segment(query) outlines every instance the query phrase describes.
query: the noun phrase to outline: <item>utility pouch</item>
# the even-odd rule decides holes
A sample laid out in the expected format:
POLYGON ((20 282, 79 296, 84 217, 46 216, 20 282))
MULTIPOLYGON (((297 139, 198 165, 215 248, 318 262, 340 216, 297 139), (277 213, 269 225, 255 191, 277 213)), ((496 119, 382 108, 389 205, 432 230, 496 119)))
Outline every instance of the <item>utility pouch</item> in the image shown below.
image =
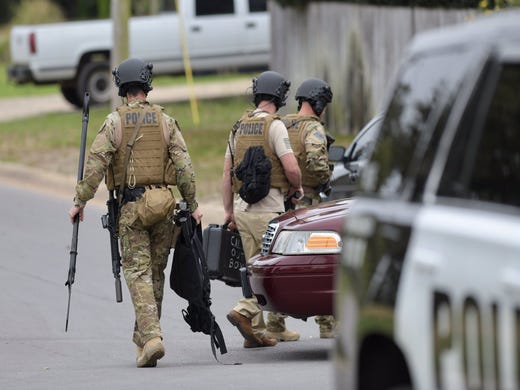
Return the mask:
POLYGON ((243 159, 238 166, 235 172, 236 176, 242 183, 242 184, 239 190, 239 196, 249 204, 254 204, 266 197, 270 191, 271 183, 271 170, 272 166, 271 162, 267 157, 262 146, 250 146, 246 151, 243 159))
POLYGON ((156 188, 147 189, 142 197, 138 202, 137 207, 137 213, 144 226, 147 227, 154 225, 162 220, 172 218, 175 206, 175 200, 171 190, 167 187, 160 187, 156 188))

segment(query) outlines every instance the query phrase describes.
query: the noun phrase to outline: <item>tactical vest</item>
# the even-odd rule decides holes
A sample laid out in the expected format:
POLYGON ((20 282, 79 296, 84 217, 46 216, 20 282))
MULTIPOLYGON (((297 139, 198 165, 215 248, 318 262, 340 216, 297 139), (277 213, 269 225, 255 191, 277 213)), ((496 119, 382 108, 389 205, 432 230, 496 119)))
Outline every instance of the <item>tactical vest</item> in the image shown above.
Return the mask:
POLYGON ((302 186, 314 188, 321 184, 314 174, 313 174, 307 170, 305 146, 302 142, 306 135, 307 125, 311 122, 321 122, 318 117, 313 115, 309 116, 303 116, 296 114, 289 114, 284 117, 283 121, 287 128, 291 145, 301 171, 302 177, 302 186))
MULTIPOLYGON (((233 170, 235 171, 243 159, 246 151, 251 146, 263 146, 265 154, 270 160, 272 165, 271 176, 271 188, 280 188, 283 193, 287 192, 289 188, 289 183, 285 175, 283 167, 280 160, 271 148, 269 144, 269 129, 273 120, 281 118, 277 115, 269 115, 261 117, 254 117, 252 112, 246 112, 239 121, 239 126, 234 132, 234 136, 236 140, 234 155, 234 163, 233 170)), ((242 183, 233 175, 233 184, 232 188, 234 193, 238 193, 242 183)))
POLYGON ((125 186, 165 185, 176 185, 175 175, 165 175, 165 170, 168 163, 168 145, 164 138, 162 120, 162 109, 158 106, 153 105, 146 109, 124 105, 116 108, 121 118, 122 138, 121 143, 114 155, 111 166, 108 170, 106 183, 109 190, 119 187, 123 179, 125 156, 127 145, 137 125, 141 123, 131 154, 128 164, 125 186))

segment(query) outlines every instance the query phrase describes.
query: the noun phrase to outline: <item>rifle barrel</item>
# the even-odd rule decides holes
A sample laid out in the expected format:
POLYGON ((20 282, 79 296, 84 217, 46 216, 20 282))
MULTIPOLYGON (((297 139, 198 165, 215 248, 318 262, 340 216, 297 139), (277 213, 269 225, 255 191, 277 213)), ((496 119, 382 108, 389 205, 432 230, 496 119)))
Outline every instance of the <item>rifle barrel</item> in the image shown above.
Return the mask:
POLYGON ((122 293, 121 280, 119 276, 119 274, 115 279, 115 284, 116 298, 116 302, 122 302, 123 298, 122 297, 122 293))
MULTIPOLYGON (((65 284, 68 288, 68 301, 66 319, 65 331, 67 331, 68 327, 70 308, 70 304, 72 284, 74 283, 76 268, 77 248, 79 228, 79 213, 74 217, 73 230, 70 254, 70 259, 68 277, 65 284)), ((78 169, 77 182, 80 182, 83 178, 84 162, 86 145, 87 131, 88 127, 89 109, 90 94, 87 90, 84 95, 84 99, 82 123, 82 130, 80 148, 80 155, 78 165, 78 169)))

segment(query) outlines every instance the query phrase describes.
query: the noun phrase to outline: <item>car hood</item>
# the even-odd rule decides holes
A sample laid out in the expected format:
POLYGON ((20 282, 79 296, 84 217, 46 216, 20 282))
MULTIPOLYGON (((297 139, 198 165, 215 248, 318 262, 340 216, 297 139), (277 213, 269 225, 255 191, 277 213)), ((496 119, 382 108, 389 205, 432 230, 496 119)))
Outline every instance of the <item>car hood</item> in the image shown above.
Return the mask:
POLYGON ((354 199, 340 199, 335 201, 324 202, 317 205, 288 212, 277 218, 279 224, 279 228, 300 230, 298 229, 310 230, 314 229, 323 230, 332 230, 340 232, 343 222, 344 216, 348 213, 354 202, 354 199))

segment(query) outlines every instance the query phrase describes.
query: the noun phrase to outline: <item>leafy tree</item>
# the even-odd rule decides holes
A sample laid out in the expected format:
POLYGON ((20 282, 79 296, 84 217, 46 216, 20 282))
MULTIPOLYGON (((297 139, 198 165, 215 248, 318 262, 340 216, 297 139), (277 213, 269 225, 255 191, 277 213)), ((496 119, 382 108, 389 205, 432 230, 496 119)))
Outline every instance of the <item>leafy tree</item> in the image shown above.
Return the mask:
POLYGON ((20 0, 9 23, 12 24, 34 24, 47 23, 60 22, 65 19, 62 9, 50 0, 20 0))
POLYGON ((2 10, 0 14, 0 25, 3 25, 9 22, 14 14, 18 5, 19 5, 20 1, 21 0, 2 0, 0 6, 2 10))
MULTIPOLYGON (((51 0, 62 8, 68 20, 75 20, 99 18, 110 18, 110 0, 51 0)), ((167 7, 171 8, 169 4, 172 1, 162 0, 132 0, 132 15, 147 15, 155 12, 157 8, 163 8, 167 7)))

